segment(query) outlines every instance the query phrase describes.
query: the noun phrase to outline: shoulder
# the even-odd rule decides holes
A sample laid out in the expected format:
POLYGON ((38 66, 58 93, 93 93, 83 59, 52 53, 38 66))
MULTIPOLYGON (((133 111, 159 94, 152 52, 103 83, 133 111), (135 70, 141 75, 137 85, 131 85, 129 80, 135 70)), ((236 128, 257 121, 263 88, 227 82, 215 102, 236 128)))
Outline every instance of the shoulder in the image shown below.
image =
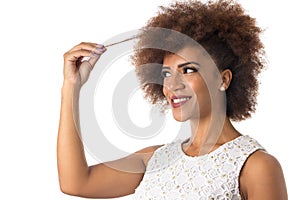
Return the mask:
POLYGON ((286 194, 286 189, 283 172, 280 164, 278 160, 273 156, 262 150, 258 150, 251 155, 247 160, 241 172, 240 179, 240 186, 241 194, 247 199, 263 199, 267 200, 269 199, 276 200, 276 199, 280 200, 287 199, 286 194))
POLYGON ((157 162, 157 161, 162 165, 166 164, 172 160, 176 160, 180 154, 179 151, 178 145, 180 145, 182 141, 183 140, 178 140, 162 145, 157 145, 148 147, 141 150, 137 152, 141 157, 143 160, 145 166, 147 167, 150 163, 157 162))
POLYGON ((139 155, 143 162, 146 167, 150 159, 156 150, 164 146, 165 145, 156 145, 154 146, 150 146, 140 150, 135 153, 138 155, 139 155))
POLYGON ((150 146, 142 149, 136 152, 138 154, 146 154, 151 153, 149 154, 153 153, 152 154, 159 148, 164 146, 166 145, 153 145, 155 146, 150 146))
POLYGON ((264 178, 268 175, 278 172, 282 172, 281 166, 279 162, 275 157, 268 153, 262 150, 259 150, 255 152, 250 156, 249 157, 245 163, 244 167, 243 167, 241 176, 244 176, 248 178, 246 179, 260 178, 264 178))

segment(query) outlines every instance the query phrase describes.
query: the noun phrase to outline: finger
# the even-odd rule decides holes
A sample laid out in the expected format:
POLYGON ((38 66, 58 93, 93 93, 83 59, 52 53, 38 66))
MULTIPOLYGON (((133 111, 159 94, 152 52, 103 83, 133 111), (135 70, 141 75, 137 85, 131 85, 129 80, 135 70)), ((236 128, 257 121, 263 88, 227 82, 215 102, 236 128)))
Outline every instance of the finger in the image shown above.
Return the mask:
POLYGON ((91 47, 93 48, 94 47, 98 44, 94 43, 86 42, 82 42, 80 43, 69 50, 70 51, 75 51, 83 48, 83 49, 91 47))
POLYGON ((65 53, 64 57, 65 61, 74 62, 75 62, 79 59, 82 59, 82 57, 90 57, 97 56, 97 54, 95 54, 92 52, 88 50, 81 49, 79 50, 73 51, 65 53))
POLYGON ((76 51, 83 49, 84 50, 88 50, 96 54, 101 54, 103 50, 104 46, 100 44, 92 43, 83 42, 75 46, 71 49, 70 48, 69 52, 76 51))
POLYGON ((90 57, 90 59, 88 60, 91 65, 94 66, 100 57, 106 50, 106 48, 103 48, 100 52, 100 54, 96 54, 95 56, 90 57))
POLYGON ((83 84, 87 81, 91 71, 92 71, 93 67, 89 62, 90 61, 85 61, 81 63, 79 70, 81 84, 83 84))

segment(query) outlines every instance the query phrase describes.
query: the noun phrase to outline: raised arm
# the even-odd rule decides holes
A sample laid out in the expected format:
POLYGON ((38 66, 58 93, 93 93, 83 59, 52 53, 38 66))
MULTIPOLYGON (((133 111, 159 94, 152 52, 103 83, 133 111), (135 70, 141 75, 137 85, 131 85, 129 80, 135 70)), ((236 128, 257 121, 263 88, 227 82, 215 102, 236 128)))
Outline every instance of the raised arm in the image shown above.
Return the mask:
POLYGON ((103 198, 123 196, 132 193, 139 184, 143 176, 143 171, 145 168, 143 153, 150 150, 143 150, 134 155, 112 162, 99 164, 94 166, 88 166, 86 159, 82 142, 78 131, 76 127, 75 118, 79 121, 79 116, 76 116, 78 105, 79 95, 81 86, 86 82, 93 67, 99 58, 106 49, 103 46, 92 43, 81 43, 64 54, 64 80, 61 92, 62 92, 61 109, 57 145, 57 158, 59 181, 61 191, 67 194, 84 197, 99 198, 103 198), (82 62, 82 57, 90 57, 89 61, 82 62), (125 169, 123 170, 116 170, 118 169, 125 169))

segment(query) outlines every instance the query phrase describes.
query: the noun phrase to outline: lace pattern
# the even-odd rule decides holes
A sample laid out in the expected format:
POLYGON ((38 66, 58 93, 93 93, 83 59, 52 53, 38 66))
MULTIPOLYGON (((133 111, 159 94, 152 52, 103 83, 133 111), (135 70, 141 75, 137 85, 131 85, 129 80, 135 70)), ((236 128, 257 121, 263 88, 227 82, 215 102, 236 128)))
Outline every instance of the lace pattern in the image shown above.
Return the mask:
POLYGON ((193 157, 187 156, 182 149, 182 141, 177 141, 163 146, 155 151, 152 157, 149 161, 146 172, 143 179, 133 195, 133 199, 154 200, 180 200, 185 199, 194 200, 240 200, 239 187, 239 175, 242 167, 249 156, 255 151, 263 148, 257 141, 248 136, 241 136, 227 143, 226 143, 210 153, 201 156, 193 157))

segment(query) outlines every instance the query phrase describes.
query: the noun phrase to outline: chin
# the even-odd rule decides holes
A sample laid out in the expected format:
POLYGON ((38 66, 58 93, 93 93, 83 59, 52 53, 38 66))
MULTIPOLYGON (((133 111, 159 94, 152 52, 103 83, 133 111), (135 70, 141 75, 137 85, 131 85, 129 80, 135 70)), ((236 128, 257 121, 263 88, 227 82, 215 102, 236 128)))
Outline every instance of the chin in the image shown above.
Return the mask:
POLYGON ((190 120, 191 118, 191 116, 190 115, 186 113, 179 112, 175 111, 177 112, 172 111, 173 113, 173 117, 176 121, 180 122, 184 122, 190 120))

